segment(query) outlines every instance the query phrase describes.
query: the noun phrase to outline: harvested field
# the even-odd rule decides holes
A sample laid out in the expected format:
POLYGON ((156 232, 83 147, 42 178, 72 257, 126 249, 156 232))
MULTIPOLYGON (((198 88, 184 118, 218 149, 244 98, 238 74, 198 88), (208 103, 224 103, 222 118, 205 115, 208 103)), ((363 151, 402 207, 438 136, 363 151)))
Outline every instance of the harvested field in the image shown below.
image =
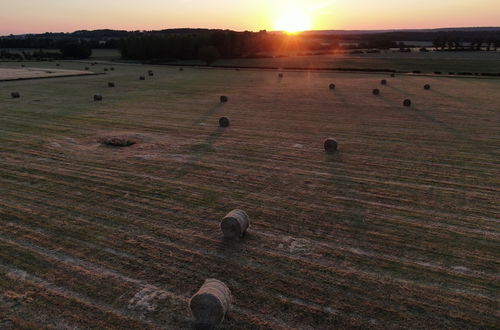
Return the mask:
POLYGON ((59 77, 68 76, 89 75, 93 74, 92 72, 76 70, 64 70, 56 69, 30 68, 26 67, 18 68, 10 68, 0 67, 0 81, 9 80, 16 80, 33 79, 44 78, 59 77))
MULTIPOLYGON (((221 327, 225 329, 452 328, 473 329, 497 327, 500 322, 498 309, 500 288, 499 169, 500 159, 500 79, 395 76, 377 98, 370 93, 388 74, 285 72, 286 79, 278 80, 276 71, 214 70, 155 67, 156 78, 140 82, 138 78, 149 66, 116 64, 117 70, 102 76, 0 82, 0 328, 52 328, 188 329, 192 322, 187 303, 208 277, 226 282, 233 297, 232 308, 221 327), (231 209, 244 209, 251 218, 251 226, 242 241, 224 241, 219 222, 231 209), (141 142, 122 149, 102 146, 98 139, 109 136, 139 136, 141 142), (336 153, 325 153, 323 141, 333 135, 341 146, 336 153), (238 121, 223 130, 216 123, 223 114, 238 121), (105 102, 93 102, 88 95, 103 93, 105 102), (222 92, 232 97, 224 106, 217 101, 222 92), (413 100, 411 109, 401 106, 404 98, 413 100), (10 91, 19 91, 23 98, 10 99, 10 91), (335 93, 324 87, 335 81, 335 93), (106 88, 109 79, 117 83, 115 88, 106 88), (433 85, 431 91, 421 88, 426 83, 433 85)), ((82 68, 83 63, 63 62, 64 69, 82 68)), ((102 63, 91 68, 102 72, 102 63)))

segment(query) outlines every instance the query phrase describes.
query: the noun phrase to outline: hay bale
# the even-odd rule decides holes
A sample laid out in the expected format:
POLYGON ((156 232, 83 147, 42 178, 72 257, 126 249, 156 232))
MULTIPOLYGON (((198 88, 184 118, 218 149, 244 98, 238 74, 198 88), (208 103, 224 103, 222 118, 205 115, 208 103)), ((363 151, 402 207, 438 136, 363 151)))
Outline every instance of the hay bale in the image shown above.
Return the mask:
POLYGON ((116 68, 112 67, 111 66, 110 71, 114 71, 115 69, 116 68))
POLYGON ((332 138, 327 138, 324 142, 324 148, 326 152, 334 152, 338 150, 338 144, 336 140, 332 138))
POLYGON ((432 87, 428 84, 425 84, 424 86, 424 90, 430 90, 431 88, 432 87))
POLYGON ((279 73, 278 76, 279 78, 283 78, 284 75, 281 73, 279 73))
POLYGON ((387 85, 387 80, 383 79, 382 81, 381 79, 381 85, 387 85))
POLYGON ((103 97, 101 96, 103 95, 97 94, 93 96, 95 102, 96 101, 102 101, 103 97))
POLYGON ((406 107, 410 107, 411 105, 411 101, 410 99, 406 99, 403 101, 403 105, 406 107))
POLYGON ((222 127, 228 127, 230 124, 230 120, 229 118, 224 116, 219 119, 219 126, 222 127))
POLYGON ((99 140, 100 143, 107 146, 120 147, 126 147, 131 146, 137 143, 138 142, 128 137, 106 137, 99 140))
POLYGON ((12 92, 11 95, 12 98, 20 98, 20 93, 18 92, 12 92))
POLYGON ((113 82, 108 82, 108 87, 112 88, 115 87, 115 83, 113 82))
POLYGON ((372 95, 379 95, 380 94, 380 90, 378 89, 373 89, 372 93, 374 94, 372 95))
POLYGON ((139 80, 144 81, 145 79, 145 77, 144 76, 140 76, 139 79, 139 80))
POLYGON ((104 68, 104 71, 107 72, 108 70, 108 68, 104 68))
POLYGON ((237 239, 242 238, 245 234, 249 226, 250 222, 249 217, 245 211, 239 209, 235 209, 228 213, 222 220, 220 224, 221 229, 225 238, 230 239, 237 239))
POLYGON ((329 85, 329 89, 331 90, 335 90, 336 86, 336 85, 332 83, 329 85))
POLYGON ((198 291, 192 297, 189 302, 189 306, 195 319, 196 326, 208 329, 212 329, 223 323, 224 318, 231 308, 231 292, 225 283, 215 279, 207 279, 198 291))
POLYGON ((229 100, 227 96, 220 96, 220 101, 221 103, 225 103, 229 101, 227 100, 229 100))
POLYGON ((154 72, 151 70, 149 70, 148 73, 149 76, 154 76, 154 72))

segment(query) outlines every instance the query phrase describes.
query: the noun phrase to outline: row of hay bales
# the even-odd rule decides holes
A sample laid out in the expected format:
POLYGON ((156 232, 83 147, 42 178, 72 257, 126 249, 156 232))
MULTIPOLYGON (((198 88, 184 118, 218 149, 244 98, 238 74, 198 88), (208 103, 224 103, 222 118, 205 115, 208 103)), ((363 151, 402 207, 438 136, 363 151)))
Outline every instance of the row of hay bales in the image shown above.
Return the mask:
MULTIPOLYGON (((412 103, 411 100, 412 99, 406 99, 404 100, 403 101, 403 106, 410 107, 412 103)), ((372 90, 372 94, 376 96, 380 95, 380 89, 376 88, 372 90)), ((382 79, 380 83, 382 84, 380 85, 386 86, 388 83, 386 79, 382 79)), ((331 90, 335 90, 336 89, 336 85, 332 83, 332 84, 329 85, 329 89, 331 90)), ((425 84, 423 88, 425 89, 423 90, 430 90, 431 88, 430 84, 425 84)))
MULTIPOLYGON (((195 326, 199 328, 211 329, 221 324, 227 313, 231 310, 232 300, 231 291, 225 283, 216 279, 207 279, 200 288, 191 298, 189 302, 189 306, 195 321, 195 326)), ((225 240, 239 240, 244 237, 250 225, 250 219, 247 213, 240 209, 235 209, 226 214, 220 223, 220 227, 225 240)))

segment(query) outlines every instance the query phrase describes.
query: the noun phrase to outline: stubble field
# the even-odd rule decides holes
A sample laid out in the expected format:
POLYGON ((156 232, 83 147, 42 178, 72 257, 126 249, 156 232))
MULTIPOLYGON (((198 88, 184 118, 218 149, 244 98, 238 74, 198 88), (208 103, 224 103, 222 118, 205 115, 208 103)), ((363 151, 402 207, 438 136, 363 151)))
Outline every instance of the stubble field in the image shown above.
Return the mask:
MULTIPOLYGON (((191 322, 187 302, 207 277, 226 281, 234 297, 233 308, 224 322, 223 329, 444 328, 496 328, 499 323, 499 224, 500 79, 429 77, 375 74, 286 72, 281 80, 275 71, 184 69, 136 65, 102 64, 92 67, 97 73, 112 65, 116 70, 100 76, 0 82, 0 328, 35 328, 43 326, 59 328, 190 328, 191 322), (252 219, 248 235, 240 242, 223 242, 218 221, 233 208, 244 208, 252 219), (108 136, 128 136, 139 143, 125 148, 103 147, 98 141, 108 136), (339 151, 331 156, 323 151, 323 139, 330 136, 339 140, 339 151), (218 129, 218 118, 223 115, 231 117, 231 127, 218 129), (412 108, 401 106, 404 98, 412 98, 412 108), (20 91, 21 99, 9 99, 11 91, 20 91), (219 104, 219 95, 228 95, 228 104, 219 104), (92 96, 101 93, 104 101, 94 103, 92 96), (381 96, 372 96, 373 87, 381 89, 381 96), (388 86, 380 86, 380 79, 388 79, 388 86), (427 82, 433 87, 427 92, 422 88, 427 82), (116 82, 116 88, 107 88, 107 82, 116 82), (328 90, 330 82, 337 86, 335 91, 328 90)), ((85 64, 64 62, 61 68, 81 70, 85 64)))

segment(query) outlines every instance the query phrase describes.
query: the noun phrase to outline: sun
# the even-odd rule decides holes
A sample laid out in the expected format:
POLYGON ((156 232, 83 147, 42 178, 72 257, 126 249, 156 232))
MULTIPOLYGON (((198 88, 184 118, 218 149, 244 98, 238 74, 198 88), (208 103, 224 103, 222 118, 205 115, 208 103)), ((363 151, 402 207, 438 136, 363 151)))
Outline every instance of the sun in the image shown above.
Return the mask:
POLYGON ((309 16, 307 11, 302 11, 298 9, 287 9, 280 14, 277 19, 275 23, 275 29, 279 31, 283 31, 289 33, 295 33, 305 31, 311 29, 311 19, 309 16))

